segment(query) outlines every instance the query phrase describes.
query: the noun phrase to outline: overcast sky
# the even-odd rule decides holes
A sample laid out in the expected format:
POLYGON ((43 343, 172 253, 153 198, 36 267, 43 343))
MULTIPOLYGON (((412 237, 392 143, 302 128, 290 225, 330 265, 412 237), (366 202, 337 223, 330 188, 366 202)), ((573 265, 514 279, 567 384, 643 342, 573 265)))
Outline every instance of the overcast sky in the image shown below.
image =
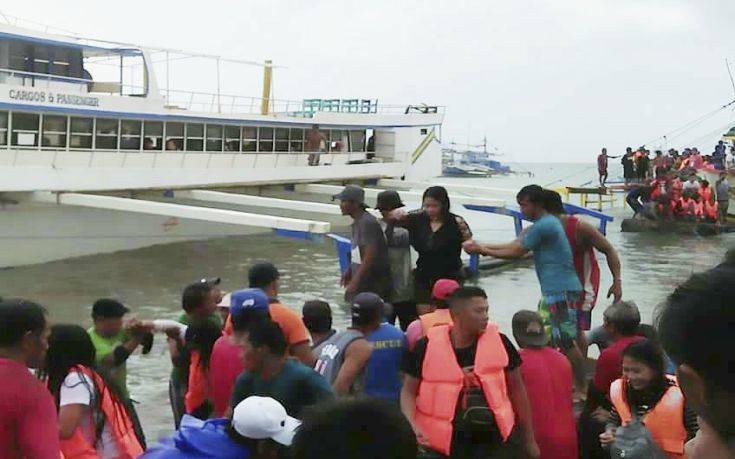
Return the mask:
MULTIPOLYGON (((443 142, 481 142, 483 135, 510 160, 591 162, 603 145, 613 154, 649 141, 652 148, 665 145, 663 139, 653 140, 711 111, 735 98, 725 64, 725 57, 735 64, 735 43, 732 22, 735 10, 734 0, 508 0, 504 1, 310 0, 173 1, 133 0, 122 2, 33 0, 0 6, 2 12, 75 31, 81 35, 258 60, 269 58, 286 68, 276 70, 274 81, 276 98, 376 98, 385 103, 427 103, 447 106, 442 135, 443 142)), ((689 131, 671 134, 669 146, 695 145, 708 151, 735 116, 728 108, 689 131)), ((226 66, 222 90, 249 95, 260 95, 260 70, 254 67, 226 66)), ((214 65, 203 63, 172 77, 172 85, 180 89, 213 89, 214 65)))

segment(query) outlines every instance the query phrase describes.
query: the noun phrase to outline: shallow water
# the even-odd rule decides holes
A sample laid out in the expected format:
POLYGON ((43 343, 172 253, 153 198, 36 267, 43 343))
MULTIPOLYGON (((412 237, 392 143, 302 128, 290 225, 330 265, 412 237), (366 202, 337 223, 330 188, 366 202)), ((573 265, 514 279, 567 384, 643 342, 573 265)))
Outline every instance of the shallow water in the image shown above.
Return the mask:
MULTIPOLYGON (((106 296, 120 297, 140 318, 173 318, 180 313, 180 292, 184 285, 203 277, 220 276, 226 291, 246 286, 247 269, 253 262, 267 259, 277 265, 281 273, 281 301, 297 309, 306 299, 321 298, 335 305, 335 323, 342 328, 348 318, 342 305, 336 252, 330 242, 313 243, 267 235, 257 235, 164 245, 124 252, 91 256, 0 271, 0 296, 30 298, 48 307, 53 321, 91 325, 90 308, 95 299, 106 296)), ((621 207, 622 197, 617 207, 609 211, 617 220, 609 225, 608 237, 622 257, 624 298, 637 301, 645 322, 650 322, 654 309, 677 284, 692 273, 711 267, 720 261, 727 248, 735 245, 734 234, 705 238, 691 236, 620 233, 619 220, 631 213, 621 207)), ((128 378, 131 394, 140 403, 137 407, 149 439, 153 440, 173 429, 167 393, 167 381, 170 368, 164 337, 158 336, 152 351, 148 356, 134 355, 129 360, 128 378)), ((498 270, 482 272, 476 282, 488 291, 492 317, 509 336, 511 314, 520 309, 534 309, 539 297, 538 285, 531 262, 521 262, 498 270)), ((534 178, 514 176, 485 179, 441 179, 446 181, 516 189, 525 184, 533 182, 544 185, 563 177, 565 183, 580 184, 595 178, 595 170, 588 165, 562 164, 524 164, 516 167, 535 172, 534 178)), ((471 218, 477 240, 504 241, 513 237, 511 219, 483 219, 475 214, 471 218)), ((602 269, 601 291, 606 292, 611 280, 601 255, 602 269)), ((602 299, 592 317, 594 324, 601 323, 601 310, 608 302, 602 299)))

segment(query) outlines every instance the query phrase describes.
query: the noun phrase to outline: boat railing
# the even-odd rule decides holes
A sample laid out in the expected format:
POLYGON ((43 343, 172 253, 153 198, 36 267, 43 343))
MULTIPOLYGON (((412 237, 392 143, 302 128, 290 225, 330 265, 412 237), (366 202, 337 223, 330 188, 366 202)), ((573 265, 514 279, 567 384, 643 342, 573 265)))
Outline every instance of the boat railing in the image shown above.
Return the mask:
MULTIPOLYGON (((363 114, 408 114, 412 113, 427 114, 444 113, 444 107, 421 104, 417 105, 396 105, 378 104, 378 99, 306 99, 300 100, 278 99, 269 99, 267 113, 295 117, 311 118, 320 112, 363 114)), ((262 114, 263 98, 259 97, 210 92, 164 89, 160 90, 168 108, 190 111, 223 114, 262 114)))
POLYGON ((65 83, 64 90, 75 90, 81 94, 91 94, 96 93, 117 94, 139 96, 144 94, 146 90, 144 86, 124 84, 117 82, 109 82, 97 81, 87 78, 82 78, 33 72, 4 68, 0 68, 0 83, 7 83, 47 90, 52 88, 55 83, 65 83))

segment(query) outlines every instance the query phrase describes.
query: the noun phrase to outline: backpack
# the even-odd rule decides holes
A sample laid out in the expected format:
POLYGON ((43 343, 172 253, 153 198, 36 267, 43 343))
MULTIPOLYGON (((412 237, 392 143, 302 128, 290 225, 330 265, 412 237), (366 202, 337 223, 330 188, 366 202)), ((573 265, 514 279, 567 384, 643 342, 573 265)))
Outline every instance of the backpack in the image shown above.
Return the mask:
POLYGON ((618 427, 615 436, 615 440, 610 449, 610 455, 611 459, 667 459, 668 457, 658 446, 655 442, 650 432, 644 425, 639 417, 635 415, 627 425, 618 427))

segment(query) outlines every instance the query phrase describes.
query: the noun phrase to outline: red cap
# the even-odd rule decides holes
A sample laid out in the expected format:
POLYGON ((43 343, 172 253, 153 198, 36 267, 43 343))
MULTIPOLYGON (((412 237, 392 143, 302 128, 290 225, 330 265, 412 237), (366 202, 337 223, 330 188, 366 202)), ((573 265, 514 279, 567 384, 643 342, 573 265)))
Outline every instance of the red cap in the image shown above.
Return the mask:
POLYGON ((444 300, 456 290, 460 288, 459 282, 451 279, 440 279, 435 282, 432 291, 432 298, 438 300, 444 300))

